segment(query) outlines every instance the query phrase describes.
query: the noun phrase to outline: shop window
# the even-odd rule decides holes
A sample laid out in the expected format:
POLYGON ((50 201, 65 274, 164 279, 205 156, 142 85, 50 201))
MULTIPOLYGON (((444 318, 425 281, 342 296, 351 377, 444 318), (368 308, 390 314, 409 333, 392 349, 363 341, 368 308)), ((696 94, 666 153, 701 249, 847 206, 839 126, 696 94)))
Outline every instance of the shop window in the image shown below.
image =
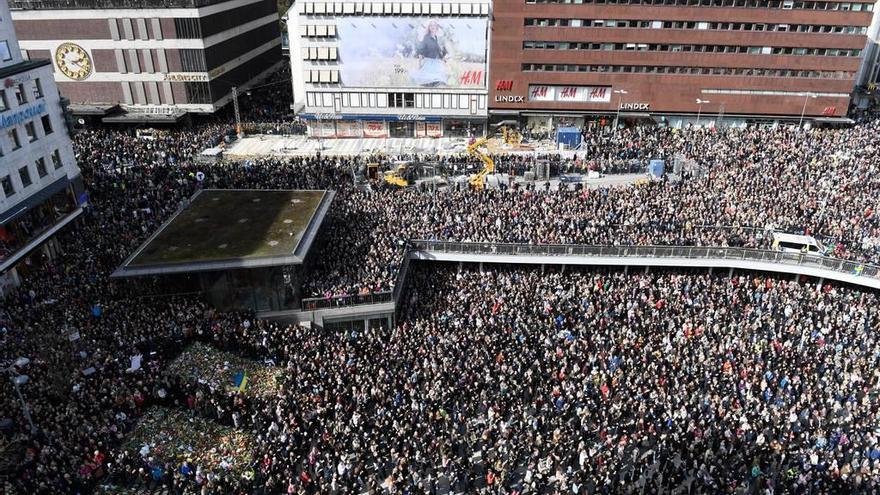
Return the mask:
POLYGON ((0 112, 2 112, 8 109, 8 103, 5 91, 1 89, 0 90, 0 112))

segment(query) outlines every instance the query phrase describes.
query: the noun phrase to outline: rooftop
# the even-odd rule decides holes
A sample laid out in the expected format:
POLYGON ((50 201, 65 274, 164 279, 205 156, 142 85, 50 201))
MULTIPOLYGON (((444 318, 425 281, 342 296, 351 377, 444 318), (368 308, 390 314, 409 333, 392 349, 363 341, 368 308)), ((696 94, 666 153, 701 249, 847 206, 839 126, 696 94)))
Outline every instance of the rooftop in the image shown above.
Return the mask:
POLYGON ((11 10, 51 10, 74 9, 135 9, 158 8, 197 8, 222 3, 231 0, 9 0, 8 4, 11 10))
POLYGON ((235 268, 251 268, 302 263, 334 195, 332 191, 312 190, 220 190, 209 189, 200 191, 133 254, 113 276, 132 276, 189 272, 235 268))

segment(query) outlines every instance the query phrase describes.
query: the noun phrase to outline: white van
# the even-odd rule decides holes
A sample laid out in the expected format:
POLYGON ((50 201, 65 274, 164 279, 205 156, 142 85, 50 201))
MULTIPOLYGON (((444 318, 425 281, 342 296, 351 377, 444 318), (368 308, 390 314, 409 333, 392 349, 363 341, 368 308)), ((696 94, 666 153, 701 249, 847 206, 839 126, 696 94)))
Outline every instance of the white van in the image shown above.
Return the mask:
POLYGON ((826 249, 818 240, 810 236, 781 233, 772 233, 772 246, 773 250, 790 253, 816 254, 821 255, 825 253, 826 249))

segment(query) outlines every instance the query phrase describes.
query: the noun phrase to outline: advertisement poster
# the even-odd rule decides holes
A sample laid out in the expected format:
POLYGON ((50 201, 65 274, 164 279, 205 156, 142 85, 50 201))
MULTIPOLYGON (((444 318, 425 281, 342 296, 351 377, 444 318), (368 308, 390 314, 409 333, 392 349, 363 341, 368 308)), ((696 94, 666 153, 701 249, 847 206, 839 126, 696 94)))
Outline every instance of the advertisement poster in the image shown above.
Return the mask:
POLYGON ((528 91, 528 97, 529 101, 546 101, 569 102, 604 103, 610 102, 611 98, 611 87, 575 86, 559 86, 537 85, 530 85, 528 91))
POLYGON ((338 20, 339 54, 342 63, 341 82, 344 87, 383 87, 404 88, 421 87, 484 88, 486 84, 487 19, 399 17, 345 17, 338 20))
POLYGON ((386 137, 388 133, 387 130, 386 122, 382 121, 365 121, 363 127, 363 133, 364 137, 369 137, 373 138, 377 137, 381 138, 386 137))
POLYGON ((336 121, 336 131, 337 137, 344 138, 359 138, 363 136, 363 131, 361 121, 336 121))
POLYGON ((424 137, 426 137, 426 133, 425 124, 423 123, 416 123, 415 126, 415 137, 419 138, 424 137))
POLYGON ((335 121, 316 121, 311 123, 310 128, 311 126, 312 136, 317 137, 322 137, 326 138, 335 137, 336 134, 335 129, 335 121))
POLYGON ((440 123, 426 123, 426 133, 428 137, 442 137, 442 128, 440 123))

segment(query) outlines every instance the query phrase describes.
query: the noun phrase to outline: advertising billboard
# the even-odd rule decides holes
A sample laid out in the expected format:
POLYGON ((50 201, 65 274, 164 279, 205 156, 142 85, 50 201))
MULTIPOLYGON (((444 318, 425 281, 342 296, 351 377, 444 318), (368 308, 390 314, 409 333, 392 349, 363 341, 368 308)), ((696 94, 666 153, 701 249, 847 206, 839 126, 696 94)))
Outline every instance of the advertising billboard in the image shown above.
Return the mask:
POLYGON ((337 23, 340 60, 342 64, 341 83, 346 87, 412 88, 465 88, 478 89, 486 87, 487 19, 400 17, 342 17, 337 23))

